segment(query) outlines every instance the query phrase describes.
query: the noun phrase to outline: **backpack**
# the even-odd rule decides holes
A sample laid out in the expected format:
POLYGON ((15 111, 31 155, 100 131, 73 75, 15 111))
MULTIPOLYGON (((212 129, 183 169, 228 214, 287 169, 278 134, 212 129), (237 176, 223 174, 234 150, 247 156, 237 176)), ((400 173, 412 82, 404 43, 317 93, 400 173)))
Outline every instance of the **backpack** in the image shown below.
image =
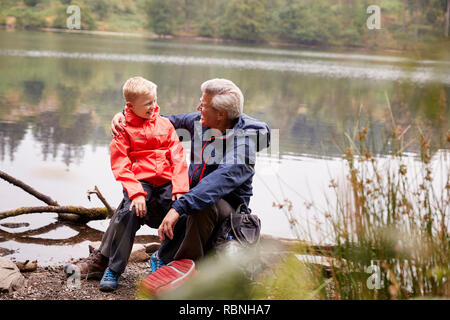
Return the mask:
POLYGON ((228 240, 230 235, 241 245, 245 247, 255 244, 259 242, 261 226, 261 222, 257 215, 251 214, 251 210, 244 204, 242 204, 237 208, 236 212, 232 212, 218 227, 213 238, 212 243, 212 248, 218 248, 224 245, 228 240))

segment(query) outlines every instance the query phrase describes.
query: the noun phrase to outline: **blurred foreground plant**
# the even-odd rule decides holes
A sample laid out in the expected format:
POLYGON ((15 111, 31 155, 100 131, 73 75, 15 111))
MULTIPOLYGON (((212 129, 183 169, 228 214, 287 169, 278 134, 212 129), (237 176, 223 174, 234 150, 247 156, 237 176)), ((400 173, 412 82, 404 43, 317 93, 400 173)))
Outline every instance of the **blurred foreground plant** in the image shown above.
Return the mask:
MULTIPOLYGON (((318 212, 314 216, 316 227, 326 234, 330 242, 330 250, 320 251, 302 248, 297 251, 313 279, 308 282, 320 281, 321 285, 315 287, 326 289, 311 298, 344 299, 397 299, 450 297, 450 153, 448 149, 432 151, 429 141, 418 125, 416 135, 406 141, 406 132, 411 133, 412 126, 403 127, 396 125, 388 98, 386 95, 392 126, 387 143, 389 154, 373 155, 370 128, 361 126, 359 120, 352 135, 346 134, 346 144, 340 146, 345 175, 343 179, 332 178, 329 187, 333 190, 331 200, 327 197, 327 210, 319 209, 311 203, 305 202, 305 209, 309 210, 313 206, 318 212), (316 260, 321 256, 321 261, 308 261, 311 253, 316 260), (413 154, 405 152, 410 148, 419 151, 413 154), (316 272, 319 265, 326 273, 316 272)), ((292 202, 286 199, 283 204, 273 204, 285 213, 298 238, 302 240, 313 240, 313 229, 309 223, 295 218, 292 202)), ((450 129, 444 139, 450 148, 450 129)), ((300 282, 304 280, 293 275, 292 282, 300 282)))
POLYGON ((207 300, 218 300, 222 299, 233 300, 266 299, 315 299, 320 297, 321 291, 319 278, 312 275, 310 270, 292 254, 286 254, 278 245, 262 244, 256 247, 242 248, 232 254, 221 252, 210 255, 202 260, 196 267, 199 273, 178 288, 157 297, 145 295, 142 290, 138 292, 138 299, 149 299, 156 298, 160 299, 207 300))
POLYGON ((370 153, 368 139, 369 129, 360 127, 354 129, 353 137, 347 135, 348 145, 343 151, 343 158, 347 174, 345 181, 337 184, 333 179, 331 187, 335 190, 335 203, 329 203, 334 214, 328 214, 327 219, 332 227, 335 249, 329 256, 340 265, 332 264, 331 271, 333 282, 333 299, 404 299, 424 297, 450 297, 450 241, 449 230, 450 208, 450 155, 448 150, 437 151, 432 158, 430 145, 419 128, 418 135, 406 143, 402 140, 407 129, 394 126, 390 145, 397 147, 387 156, 374 156, 370 153), (405 155, 404 151, 414 143, 420 145, 420 157, 405 155))

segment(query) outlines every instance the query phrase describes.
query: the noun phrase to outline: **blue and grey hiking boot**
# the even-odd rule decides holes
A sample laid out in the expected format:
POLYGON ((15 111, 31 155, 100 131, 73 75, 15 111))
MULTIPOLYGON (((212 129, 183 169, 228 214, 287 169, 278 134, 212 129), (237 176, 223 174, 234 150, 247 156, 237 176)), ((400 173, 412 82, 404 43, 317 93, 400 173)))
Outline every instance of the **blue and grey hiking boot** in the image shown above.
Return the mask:
POLYGON ((153 273, 161 267, 165 265, 165 264, 158 256, 157 251, 153 253, 150 259, 149 263, 153 273))
POLYGON ((102 291, 109 292, 116 290, 117 287, 120 279, 120 274, 113 271, 108 267, 105 271, 101 280, 99 289, 102 291))

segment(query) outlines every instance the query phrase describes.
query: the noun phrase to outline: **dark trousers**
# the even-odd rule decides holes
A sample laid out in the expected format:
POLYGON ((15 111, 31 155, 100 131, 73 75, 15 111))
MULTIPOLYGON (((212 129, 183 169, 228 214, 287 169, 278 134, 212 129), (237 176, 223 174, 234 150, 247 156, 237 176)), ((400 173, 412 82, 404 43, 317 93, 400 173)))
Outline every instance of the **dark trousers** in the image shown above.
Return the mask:
POLYGON ((115 272, 119 273, 123 273, 128 262, 130 256, 136 233, 144 223, 153 228, 158 228, 171 206, 172 202, 172 185, 170 182, 161 186, 154 186, 145 181, 140 181, 144 189, 147 193, 146 202, 146 215, 142 218, 136 215, 136 211, 134 207, 131 212, 130 209, 131 202, 126 191, 124 189, 124 198, 121 206, 116 212, 112 219, 108 228, 108 239, 102 239, 102 249, 104 240, 110 241, 108 248, 101 250, 103 254, 109 258, 109 268, 115 272))
POLYGON ((197 260, 203 257, 211 247, 211 243, 212 237, 222 221, 230 215, 233 209, 226 200, 221 199, 215 204, 201 211, 188 215, 183 215, 178 219, 173 232, 174 236, 172 240, 166 237, 158 251, 159 258, 166 264, 174 260, 183 259, 188 259, 197 260))

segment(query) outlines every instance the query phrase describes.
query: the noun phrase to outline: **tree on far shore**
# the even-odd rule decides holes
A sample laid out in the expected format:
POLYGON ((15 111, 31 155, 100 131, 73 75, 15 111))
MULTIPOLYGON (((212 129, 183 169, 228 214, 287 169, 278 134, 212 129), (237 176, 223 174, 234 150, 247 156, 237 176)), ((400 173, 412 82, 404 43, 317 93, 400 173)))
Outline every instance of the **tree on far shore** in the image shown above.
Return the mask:
POLYGON ((148 24, 149 28, 154 32, 159 35, 172 35, 175 28, 175 7, 171 0, 149 0, 146 4, 146 13, 149 19, 148 24))

